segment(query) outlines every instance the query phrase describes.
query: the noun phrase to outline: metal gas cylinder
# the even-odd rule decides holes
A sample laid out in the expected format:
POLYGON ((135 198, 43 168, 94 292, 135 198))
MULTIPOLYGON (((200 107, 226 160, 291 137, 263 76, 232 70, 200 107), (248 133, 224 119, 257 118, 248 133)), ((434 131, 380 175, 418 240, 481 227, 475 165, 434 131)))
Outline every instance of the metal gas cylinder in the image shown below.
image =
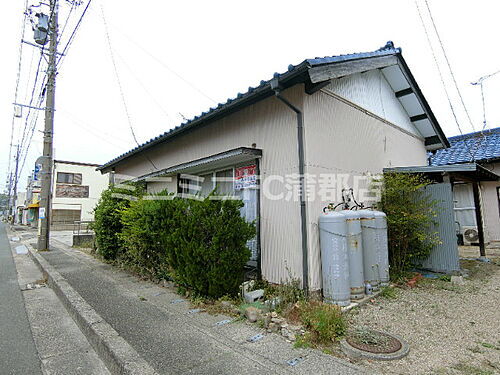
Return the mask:
POLYGON ((362 213, 359 211, 344 210, 346 211, 341 211, 344 215, 346 219, 347 237, 347 245, 349 261, 350 287, 351 299, 355 300, 364 298, 364 284, 363 253, 362 231, 361 224, 361 220, 362 213))
POLYGON ((319 230, 321 253, 322 274, 323 286, 323 294, 325 302, 332 303, 342 306, 346 306, 350 304, 350 286, 349 263, 347 244, 347 235, 346 218, 343 213, 330 211, 319 217, 319 230))

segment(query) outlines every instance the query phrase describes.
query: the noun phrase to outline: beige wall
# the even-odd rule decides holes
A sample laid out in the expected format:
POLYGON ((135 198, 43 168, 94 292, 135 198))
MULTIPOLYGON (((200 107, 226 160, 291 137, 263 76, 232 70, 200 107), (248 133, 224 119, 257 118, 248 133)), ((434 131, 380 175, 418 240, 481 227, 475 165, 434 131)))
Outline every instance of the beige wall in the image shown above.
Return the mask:
MULTIPOLYGON (((499 201, 497 193, 497 187, 500 187, 500 181, 495 182, 481 182, 481 198, 483 218, 484 222, 483 224, 486 242, 500 242, 500 214, 499 201)), ((500 163, 495 163, 485 166, 485 167, 500 176, 500 163)))
MULTIPOLYGON (((321 92, 310 95, 305 94, 303 85, 299 85, 283 93, 295 105, 304 110, 304 120, 306 156, 306 174, 333 173, 346 173, 351 176, 369 172, 380 173, 384 167, 397 166, 426 165, 426 155, 423 139, 374 117, 361 110, 321 92)), ((220 120, 169 141, 116 166, 116 173, 136 177, 155 171, 145 154, 150 158, 158 169, 162 169, 240 147, 250 147, 254 142, 257 148, 262 149, 262 158, 260 164, 262 179, 276 174, 281 176, 298 173, 296 115, 276 98, 271 97, 220 120)), ((302 277, 302 262, 300 212, 299 202, 295 200, 272 200, 261 192, 261 255, 263 277, 272 282, 286 280, 290 271, 294 277, 302 277)), ((321 289, 321 272, 317 220, 324 206, 331 201, 315 200, 308 205, 310 289, 321 289)), ((170 186, 175 190, 175 181, 168 184, 149 184, 149 191, 158 191, 170 186)), ((282 183, 276 182, 270 185, 271 191, 276 194, 286 191, 282 183)))
MULTIPOLYGON (((298 173, 296 115, 273 96, 222 119, 162 144, 147 152, 147 156, 151 159, 157 168, 161 169, 209 156, 239 147, 251 147, 255 143, 257 148, 262 150, 262 157, 260 161, 261 177, 298 173)), ((300 208, 298 202, 266 199, 261 193, 261 245, 262 273, 267 280, 277 283, 288 278, 288 269, 295 278, 302 276, 302 256, 300 230, 300 208)), ((137 177, 155 171, 150 162, 145 158, 143 154, 117 166, 115 171, 117 175, 123 174, 133 177, 137 177)), ((296 105, 302 106, 304 87, 300 85, 285 91, 285 96, 296 105)), ((159 191, 167 187, 175 188, 175 181, 169 184, 159 183, 150 184, 149 191, 159 191)), ((281 185, 277 183, 270 186, 274 193, 281 193, 281 185)))
MULTIPOLYGON (((315 176, 322 174, 340 174, 349 175, 348 185, 353 188, 354 182, 353 176, 362 176, 369 173, 374 174, 380 174, 384 167, 427 165, 426 152, 423 139, 413 136, 396 126, 387 123, 359 109, 320 90, 312 96, 305 97, 306 173, 315 176)), ((318 220, 323 208, 332 200, 322 200, 316 190, 316 198, 308 203, 310 286, 317 288, 321 285, 321 262, 319 245, 318 220)))
POLYGON ((76 210, 81 209, 81 221, 93 220, 93 210, 97 203, 103 190, 105 190, 108 186, 108 175, 103 175, 98 171, 96 171, 96 166, 69 164, 57 162, 56 161, 54 171, 52 209, 57 209, 76 210), (78 198, 56 197, 57 172, 78 173, 82 173, 82 185, 86 185, 89 186, 89 198, 78 198))

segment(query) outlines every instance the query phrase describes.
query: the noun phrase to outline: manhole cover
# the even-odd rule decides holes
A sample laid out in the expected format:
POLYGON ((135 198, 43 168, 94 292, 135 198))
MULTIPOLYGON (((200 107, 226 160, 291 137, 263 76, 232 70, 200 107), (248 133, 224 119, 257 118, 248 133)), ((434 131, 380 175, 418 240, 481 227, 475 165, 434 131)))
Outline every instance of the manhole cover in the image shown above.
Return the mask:
POLYGON ((391 335, 381 332, 365 329, 355 331, 348 336, 346 338, 347 343, 353 347, 360 350, 372 353, 380 354, 384 353, 385 354, 393 353, 399 351, 402 347, 401 341, 391 335))

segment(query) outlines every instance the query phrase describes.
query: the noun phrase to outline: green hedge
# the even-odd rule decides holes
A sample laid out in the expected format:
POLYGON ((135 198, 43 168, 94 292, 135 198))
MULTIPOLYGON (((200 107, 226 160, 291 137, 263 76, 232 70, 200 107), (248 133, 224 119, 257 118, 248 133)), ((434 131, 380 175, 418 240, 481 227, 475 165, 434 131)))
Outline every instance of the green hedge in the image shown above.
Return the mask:
POLYGON ((138 272, 157 278, 170 278, 199 295, 213 298, 236 294, 243 279, 243 269, 251 254, 245 243, 255 236, 255 224, 246 222, 240 215, 242 201, 212 199, 196 200, 168 197, 167 192, 161 192, 156 199, 142 199, 132 202, 120 203, 119 207, 112 210, 108 208, 109 193, 104 193, 99 204, 104 206, 99 210, 99 217, 109 213, 108 221, 96 217, 96 238, 98 230, 106 233, 105 241, 98 242, 98 247, 105 246, 97 251, 107 259, 114 258, 128 265, 138 272))
POLYGON ((107 260, 114 260, 121 254, 122 246, 119 235, 122 230, 121 218, 123 211, 129 207, 130 201, 126 199, 116 197, 117 194, 126 195, 137 197, 142 194, 142 190, 140 186, 134 186, 133 190, 122 189, 114 187, 109 188, 102 193, 97 205, 94 209, 94 222, 91 228, 95 231, 97 250, 98 254, 107 260))

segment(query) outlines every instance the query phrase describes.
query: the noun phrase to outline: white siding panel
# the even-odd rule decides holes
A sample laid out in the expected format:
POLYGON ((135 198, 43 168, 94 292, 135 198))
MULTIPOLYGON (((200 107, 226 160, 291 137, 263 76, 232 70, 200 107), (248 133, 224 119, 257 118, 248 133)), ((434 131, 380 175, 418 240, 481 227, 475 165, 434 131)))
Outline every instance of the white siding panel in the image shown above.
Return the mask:
MULTIPOLYGON (((311 175, 316 176, 320 174, 343 174, 349 177, 348 184, 350 188, 354 186, 354 176, 360 176, 381 173, 384 167, 426 165, 427 160, 424 142, 361 111, 323 92, 319 92, 305 99, 306 164, 306 172, 311 175)), ((317 222, 323 208, 333 200, 323 200, 317 195, 319 187, 316 183, 316 198, 308 203, 310 286, 317 289, 321 287, 321 261, 319 247, 317 222)))
POLYGON ((407 113, 399 101, 395 96, 394 92, 382 73, 378 69, 366 72, 352 75, 342 78, 334 80, 327 88, 331 90, 335 93, 398 126, 416 135, 420 135, 418 131, 411 122, 407 113))

